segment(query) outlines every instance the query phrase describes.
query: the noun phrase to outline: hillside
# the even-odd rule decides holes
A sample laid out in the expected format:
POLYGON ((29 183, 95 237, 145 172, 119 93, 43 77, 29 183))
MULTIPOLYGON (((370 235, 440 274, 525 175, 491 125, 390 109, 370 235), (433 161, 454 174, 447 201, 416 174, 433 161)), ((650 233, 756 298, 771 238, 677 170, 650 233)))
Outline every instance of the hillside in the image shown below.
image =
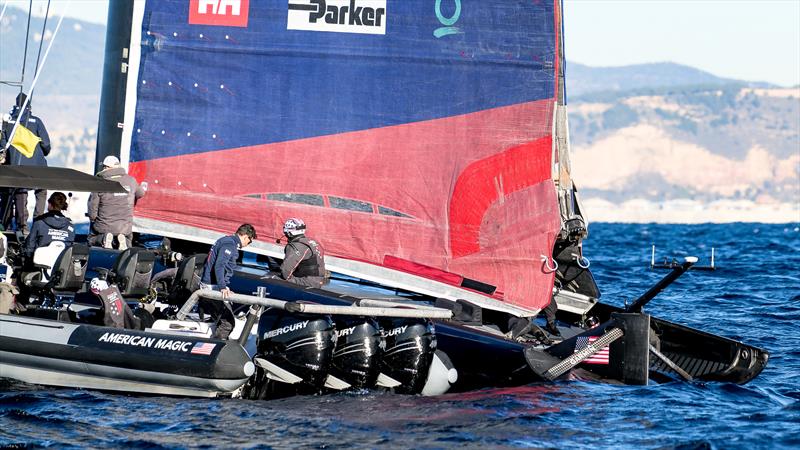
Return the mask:
POLYGON ((800 221, 800 88, 747 88, 738 83, 713 87, 703 85, 692 87, 651 89, 646 93, 634 91, 589 95, 570 103, 570 124, 574 174, 591 215, 602 221, 658 221, 701 222, 754 221, 781 222, 800 221))
MULTIPOLYGON (((691 67, 670 63, 598 68, 567 62, 567 82, 574 175, 590 219, 597 221, 642 221, 675 222, 735 221, 800 222, 800 88, 782 89, 763 83, 750 83, 719 77, 691 67)), ((72 19, 65 19, 36 91, 33 110, 45 120, 55 142, 50 164, 73 167, 89 172, 93 167, 103 56, 105 27, 72 19)), ((0 26, 0 80, 18 80, 23 51, 26 14, 10 6, 0 26)), ((33 18, 26 81, 32 79, 42 19, 33 18)), ((0 112, 9 109, 18 90, 0 86, 0 112)), ((74 217, 82 217, 82 211, 72 211, 74 217)))
MULTIPOLYGON (((69 18, 65 18, 55 42, 51 50, 37 85, 37 91, 43 95, 98 95, 101 87, 105 33, 105 26, 69 18)), ((7 9, 0 26, 0 41, 2 48, 0 55, 0 79, 19 81, 24 53, 27 12, 11 6, 7 9)), ((26 90, 33 78, 39 45, 42 40, 42 18, 33 17, 30 26, 30 38, 28 44, 28 55, 25 70, 26 90)), ((59 17, 49 17, 47 30, 44 34, 43 57, 59 17)), ((2 104, 7 103, 7 92, 3 91, 2 104)))

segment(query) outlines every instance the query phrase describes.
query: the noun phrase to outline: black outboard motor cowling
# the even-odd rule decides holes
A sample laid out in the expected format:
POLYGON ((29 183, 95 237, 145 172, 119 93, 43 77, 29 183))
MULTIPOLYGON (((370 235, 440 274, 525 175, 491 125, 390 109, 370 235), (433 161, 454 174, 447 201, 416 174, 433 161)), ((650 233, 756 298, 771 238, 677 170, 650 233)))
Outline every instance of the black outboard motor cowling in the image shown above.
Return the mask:
POLYGON ((336 329, 337 341, 333 356, 331 375, 347 383, 353 388, 370 388, 374 386, 379 373, 379 359, 383 344, 383 338, 380 327, 374 319, 349 317, 341 317, 336 319, 336 329))
POLYGON ((394 387, 395 392, 407 394, 419 394, 423 389, 437 344, 433 322, 423 319, 392 318, 381 320, 380 322, 385 340, 385 349, 381 358, 381 374, 401 383, 394 387))
POLYGON ((329 316, 297 314, 290 314, 281 310, 269 309, 261 315, 258 330, 257 350, 254 359, 256 366, 256 373, 249 381, 243 392, 244 398, 261 399, 276 398, 290 395, 319 393, 322 389, 328 374, 335 345, 335 331, 333 322, 329 316))

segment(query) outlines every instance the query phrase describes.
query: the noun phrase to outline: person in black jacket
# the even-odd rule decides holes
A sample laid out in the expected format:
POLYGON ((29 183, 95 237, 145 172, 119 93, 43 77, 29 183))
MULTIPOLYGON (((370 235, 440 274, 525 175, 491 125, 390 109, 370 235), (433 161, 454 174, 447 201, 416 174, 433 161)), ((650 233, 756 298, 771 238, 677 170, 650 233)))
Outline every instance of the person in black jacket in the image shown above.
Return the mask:
MULTIPOLYGON (((21 92, 16 99, 16 103, 10 114, 10 120, 5 125, 0 141, 0 145, 5 148, 7 138, 9 138, 15 122, 19 119, 21 124, 41 139, 30 158, 11 146, 9 147, 5 163, 11 165, 38 166, 48 166, 45 157, 49 155, 51 148, 50 138, 45 126, 41 119, 31 113, 31 102, 29 101, 23 114, 21 110, 28 96, 21 92)), ((27 189, 17 189, 14 195, 15 215, 17 230, 27 233, 28 212, 27 207, 28 193, 27 189)), ((34 218, 44 213, 45 203, 47 196, 47 191, 43 189, 35 189, 36 202, 34 210, 34 218)))
POLYGON ((48 212, 36 218, 33 223, 30 234, 27 237, 24 244, 23 253, 28 258, 32 258, 34 253, 37 248, 48 246, 52 241, 63 241, 66 247, 72 246, 75 237, 74 228, 70 219, 64 216, 62 212, 67 209, 67 198, 65 194, 61 192, 54 192, 47 201, 48 207, 48 212))
MULTIPOLYGON (((249 224, 244 224, 239 227, 234 235, 222 237, 215 242, 208 254, 201 278, 201 288, 221 291, 223 298, 228 298, 231 293, 229 284, 239 256, 239 250, 251 244, 257 237, 255 228, 249 224)), ((227 339, 234 327, 234 317, 230 306, 226 303, 213 300, 202 299, 199 303, 201 310, 210 314, 213 321, 218 325, 214 337, 221 339, 227 339)))
POLYGON ((290 218, 285 222, 283 230, 288 242, 284 249, 284 259, 281 265, 281 277, 290 282, 303 286, 320 288, 326 281, 326 273, 323 248, 314 240, 305 236, 306 226, 302 219, 290 218))

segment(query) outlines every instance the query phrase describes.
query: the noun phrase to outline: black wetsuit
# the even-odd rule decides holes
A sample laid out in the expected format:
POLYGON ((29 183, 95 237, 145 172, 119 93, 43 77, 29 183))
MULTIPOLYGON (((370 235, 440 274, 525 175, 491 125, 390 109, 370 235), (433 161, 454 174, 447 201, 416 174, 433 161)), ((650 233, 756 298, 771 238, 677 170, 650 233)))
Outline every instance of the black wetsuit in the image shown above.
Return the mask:
POLYGON ((281 277, 286 280, 299 285, 313 287, 321 287, 325 281, 326 272, 324 260, 324 252, 321 246, 315 241, 304 236, 290 238, 289 242, 284 249, 284 259, 281 265, 281 277))

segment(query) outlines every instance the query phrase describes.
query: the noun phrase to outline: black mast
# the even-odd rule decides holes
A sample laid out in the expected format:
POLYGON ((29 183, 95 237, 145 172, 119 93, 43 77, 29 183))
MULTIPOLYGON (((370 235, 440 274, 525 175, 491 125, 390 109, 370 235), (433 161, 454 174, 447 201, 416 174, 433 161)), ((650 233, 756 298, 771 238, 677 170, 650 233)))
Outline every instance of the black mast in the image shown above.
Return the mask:
POLYGON ((95 169, 99 171, 102 160, 109 155, 120 156, 120 150, 124 119, 127 77, 129 68, 128 63, 134 0, 112 0, 109 4, 105 45, 103 77, 98 125, 95 169))

